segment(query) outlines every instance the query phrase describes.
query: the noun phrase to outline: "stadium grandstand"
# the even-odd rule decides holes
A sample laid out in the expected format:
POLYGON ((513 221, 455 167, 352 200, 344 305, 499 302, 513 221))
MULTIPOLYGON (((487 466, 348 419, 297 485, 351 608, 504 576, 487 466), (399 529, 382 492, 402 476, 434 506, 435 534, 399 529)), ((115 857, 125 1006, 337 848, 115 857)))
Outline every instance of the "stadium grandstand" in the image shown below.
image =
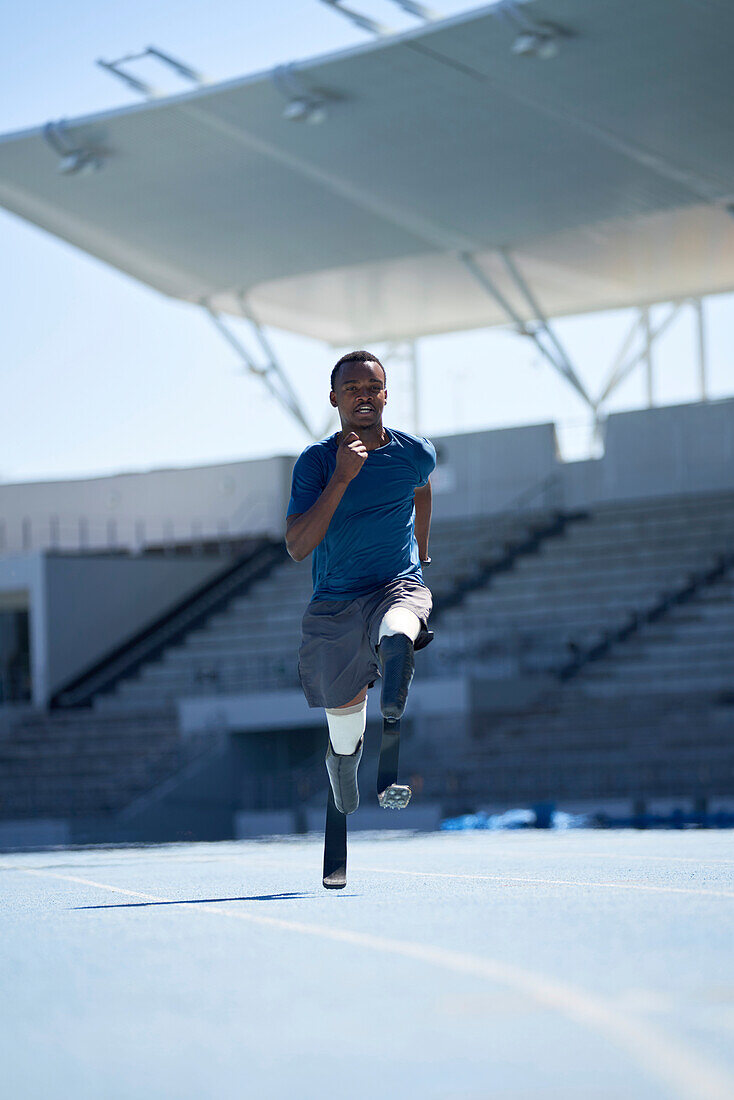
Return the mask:
MULTIPOLYGON (((497 4, 336 54, 118 110, 0 137, 0 202, 5 208, 160 292, 200 308, 301 427, 315 433, 266 334, 269 325, 337 344, 406 348, 427 335, 508 324, 582 397, 596 426, 597 454, 582 461, 562 462, 553 424, 439 438, 432 542, 436 640, 419 664, 405 746, 405 765, 420 796, 403 817, 407 827, 431 827, 450 814, 548 804, 609 819, 665 813, 711 816, 734 808, 734 400, 708 401, 703 296, 734 289, 734 221, 731 214, 730 65, 724 42, 734 26, 726 4, 548 2, 497 4), (645 371, 652 406, 652 344, 686 306, 698 319, 699 403, 608 415, 605 402, 631 370, 645 371), (624 307, 639 311, 600 395, 592 395, 553 330, 554 317, 624 307), (226 323, 228 315, 247 320, 263 354, 255 362, 226 323), (685 42, 685 62, 649 78, 649 57, 678 55, 685 42), (650 306, 670 301, 669 319, 652 331, 650 306), (360 153, 380 168, 365 187, 360 153)), ((322 715, 307 709, 298 688, 295 657, 311 571, 288 560, 282 539, 293 452, 257 461, 73 481, 0 485, 0 840, 7 844, 225 837, 307 830, 323 811, 322 715)), ((374 828, 379 815, 365 807, 356 822, 374 828)))
MULTIPOLYGON (((646 812, 716 813, 734 806, 732 658, 734 631, 734 464, 725 460, 734 435, 734 400, 616 414, 607 421, 605 456, 574 464, 559 461, 550 424, 439 439, 433 537, 436 640, 419 664, 404 759, 422 796, 404 816, 407 826, 426 827, 453 813, 553 802, 565 810, 625 818, 646 812)), ((6 835, 84 840, 231 836, 252 831, 296 831, 320 817, 324 783, 321 712, 307 709, 299 689, 295 657, 311 582, 309 564, 289 561, 281 541, 291 457, 259 462, 44 485, 0 486, 7 550, 0 563, 4 626, 2 807, 6 835), (273 511, 239 531, 232 530, 232 513, 200 514, 229 481, 267 495, 273 511), (118 502, 113 523, 69 522, 95 491, 118 502), (155 510, 179 499, 181 511, 155 528, 155 510), (63 494, 65 513, 44 516, 40 509, 63 494), (151 530, 150 543, 136 541, 143 527, 151 530)), ((380 822, 367 806, 356 815, 365 828, 380 822)))

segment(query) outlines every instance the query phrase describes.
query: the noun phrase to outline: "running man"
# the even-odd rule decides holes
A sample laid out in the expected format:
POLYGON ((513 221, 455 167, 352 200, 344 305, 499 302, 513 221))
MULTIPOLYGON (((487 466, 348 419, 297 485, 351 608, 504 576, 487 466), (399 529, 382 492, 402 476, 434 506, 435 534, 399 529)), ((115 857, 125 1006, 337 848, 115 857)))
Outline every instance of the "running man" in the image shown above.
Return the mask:
POLYGON ((433 598, 423 580, 422 565, 429 564, 428 547, 432 500, 429 477, 437 462, 433 445, 426 439, 383 427, 383 411, 387 401, 386 373, 377 357, 365 351, 354 351, 340 358, 332 371, 330 401, 339 412, 341 431, 305 449, 295 464, 287 520, 286 546, 291 557, 300 562, 313 552, 313 598, 304 615, 298 673, 309 706, 325 708, 329 735, 326 764, 337 809, 345 815, 356 811, 359 801, 357 770, 362 755, 368 688, 382 677, 381 710, 386 720, 399 720, 403 713, 414 669, 414 651, 427 645, 432 637, 427 625, 433 598))

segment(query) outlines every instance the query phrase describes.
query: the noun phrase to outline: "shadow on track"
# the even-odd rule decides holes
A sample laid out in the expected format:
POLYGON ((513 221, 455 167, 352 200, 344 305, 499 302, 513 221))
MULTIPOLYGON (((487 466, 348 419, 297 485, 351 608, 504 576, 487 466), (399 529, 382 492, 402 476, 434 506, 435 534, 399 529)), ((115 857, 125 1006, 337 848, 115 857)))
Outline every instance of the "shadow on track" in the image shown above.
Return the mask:
POLYGON ((186 899, 166 901, 148 901, 133 903, 118 903, 107 905, 100 905, 69 907, 74 911, 114 908, 145 907, 215 903, 249 901, 273 901, 316 897, 315 893, 295 893, 280 893, 226 898, 206 899, 186 899))

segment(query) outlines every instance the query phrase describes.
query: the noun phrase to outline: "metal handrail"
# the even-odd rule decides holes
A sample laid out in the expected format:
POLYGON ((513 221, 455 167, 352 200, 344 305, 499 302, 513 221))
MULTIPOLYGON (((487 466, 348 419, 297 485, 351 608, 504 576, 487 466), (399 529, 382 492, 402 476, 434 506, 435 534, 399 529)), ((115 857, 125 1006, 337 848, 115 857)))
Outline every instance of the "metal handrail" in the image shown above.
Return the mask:
POLYGON ((140 553, 147 549, 170 551, 177 547, 202 545, 223 550, 236 541, 268 533, 265 529, 268 525, 255 507, 248 510, 241 508, 229 516, 198 518, 177 521, 169 517, 154 517, 74 515, 59 513, 27 514, 12 522, 0 518, 0 555, 29 552, 35 550, 127 552, 140 553))

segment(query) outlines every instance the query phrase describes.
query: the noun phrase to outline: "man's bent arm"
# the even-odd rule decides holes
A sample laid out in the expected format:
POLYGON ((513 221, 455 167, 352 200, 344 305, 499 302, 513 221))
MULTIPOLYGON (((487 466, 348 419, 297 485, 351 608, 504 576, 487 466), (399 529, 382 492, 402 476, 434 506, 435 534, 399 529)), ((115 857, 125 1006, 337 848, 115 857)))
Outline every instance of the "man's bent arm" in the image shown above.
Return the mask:
POLYGON ((287 518, 286 545, 289 554, 294 561, 303 561, 323 539, 333 516, 350 482, 339 477, 334 472, 318 499, 305 513, 291 515, 287 518))
POLYGON ((414 496, 415 502, 415 533, 421 561, 426 561, 428 557, 428 543, 431 519, 432 505, 432 492, 430 480, 424 486, 416 488, 414 496))

